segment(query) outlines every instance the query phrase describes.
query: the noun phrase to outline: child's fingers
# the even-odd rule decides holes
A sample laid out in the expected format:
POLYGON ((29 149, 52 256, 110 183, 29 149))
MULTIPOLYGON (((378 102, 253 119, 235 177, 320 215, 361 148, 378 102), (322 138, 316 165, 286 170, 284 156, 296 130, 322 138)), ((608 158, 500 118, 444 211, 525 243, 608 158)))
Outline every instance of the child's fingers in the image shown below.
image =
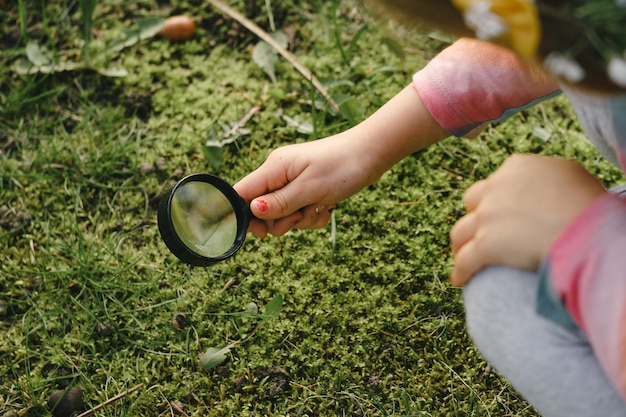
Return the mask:
POLYGON ((275 176, 269 169, 269 166, 264 164, 248 175, 236 183, 233 187, 242 198, 246 201, 250 201, 257 197, 272 191, 269 182, 269 178, 275 176))
POLYGON ((453 253, 457 253, 474 235, 476 233, 477 223, 477 216, 471 212, 460 219, 457 222, 453 227, 450 233, 450 237, 453 253))
POLYGON ((487 265, 485 258, 478 253, 475 240, 471 240, 464 244, 455 255, 455 264, 450 279, 451 283, 456 286, 463 286, 478 272, 487 265))
POLYGON ((269 234, 277 236, 282 236, 297 224, 302 219, 303 215, 299 210, 287 216, 277 220, 263 220, 255 218, 251 220, 248 229, 248 231, 260 238, 264 238, 269 234))
POLYGON ((487 180, 479 180, 469 187, 465 193, 464 198, 464 203, 466 207, 469 212, 475 210, 479 203, 482 199, 486 191, 487 187, 487 180))
POLYGON ((302 212, 297 211, 285 217, 274 221, 268 221, 268 223, 272 225, 268 229, 269 233, 276 236, 282 236, 295 226, 298 222, 302 220, 303 216, 302 212))
POLYGON ((266 222, 266 221, 256 219, 252 219, 248 227, 248 231, 260 238, 264 238, 267 236, 268 232, 268 226, 266 222))
POLYGON ((270 220, 252 219, 249 226, 248 230, 257 236, 263 238, 270 234, 277 236, 283 235, 293 228, 303 229, 320 228, 327 224, 336 205, 329 205, 317 204, 315 205, 310 205, 287 216, 276 220, 270 220))
POLYGON ((334 205, 316 204, 312 204, 299 211, 303 212, 303 218, 293 227, 300 229, 320 228, 325 226, 329 221, 335 207, 334 205))
POLYGON ((264 219, 279 219, 287 216, 318 201, 319 197, 317 193, 319 186, 315 186, 304 180, 297 179, 270 193, 259 196, 253 199, 250 204, 251 211, 257 218, 264 219))

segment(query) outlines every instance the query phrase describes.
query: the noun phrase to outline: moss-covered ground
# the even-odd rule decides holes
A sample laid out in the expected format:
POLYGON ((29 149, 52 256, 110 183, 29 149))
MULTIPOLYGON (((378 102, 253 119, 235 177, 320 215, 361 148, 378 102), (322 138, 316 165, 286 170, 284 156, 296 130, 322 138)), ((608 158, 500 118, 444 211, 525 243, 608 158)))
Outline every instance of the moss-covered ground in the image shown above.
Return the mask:
POLYGON ((335 234, 329 229, 299 231, 262 240, 250 236, 236 257, 209 268, 190 268, 177 261, 162 243, 156 226, 156 209, 160 196, 178 179, 191 172, 211 172, 233 183, 258 166, 275 146, 324 137, 358 123, 408 83, 412 74, 447 44, 439 37, 373 21, 351 2, 235 1, 232 6, 270 33, 273 27, 287 34, 290 51, 321 80, 344 111, 333 113, 318 91, 283 58, 276 62, 274 83, 251 57, 258 38, 204 0, 100 0, 91 14, 85 12, 91 1, 0 1, 0 389, 0 415, 50 416, 48 400, 53 391, 75 386, 82 390, 86 410, 140 383, 142 388, 97 411, 102 416, 535 416, 535 412, 480 356, 465 333, 461 292, 447 283, 451 262, 448 232, 463 212, 462 193, 471 183, 490 174, 512 152, 536 152, 577 158, 611 186, 623 178, 587 144, 567 102, 560 96, 498 125, 488 127, 476 140, 450 139, 405 159, 370 187, 341 204, 335 213, 335 234), (185 14, 197 19, 194 38, 177 44, 158 35, 110 53, 87 68, 73 69, 66 62, 84 63, 97 56, 140 19, 185 14), (223 363, 210 370, 200 368, 198 358, 208 347, 232 346, 223 363), (51 61, 67 70, 47 73, 19 74, 28 52, 30 61, 51 61), (278 315, 265 321, 241 311, 264 307, 278 294, 284 299, 278 315), (256 107, 260 109, 219 149, 206 147, 256 107), (107 70, 124 68, 127 75, 113 78, 107 70))

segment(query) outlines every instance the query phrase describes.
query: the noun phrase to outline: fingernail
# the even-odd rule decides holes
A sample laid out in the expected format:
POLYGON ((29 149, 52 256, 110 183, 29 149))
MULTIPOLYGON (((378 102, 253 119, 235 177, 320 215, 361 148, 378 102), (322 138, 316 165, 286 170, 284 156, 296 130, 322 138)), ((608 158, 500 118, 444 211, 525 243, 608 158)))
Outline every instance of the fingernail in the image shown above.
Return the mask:
POLYGON ((263 199, 258 199, 254 201, 254 203, 256 206, 257 210, 261 213, 265 213, 269 210, 269 206, 267 202, 263 199))

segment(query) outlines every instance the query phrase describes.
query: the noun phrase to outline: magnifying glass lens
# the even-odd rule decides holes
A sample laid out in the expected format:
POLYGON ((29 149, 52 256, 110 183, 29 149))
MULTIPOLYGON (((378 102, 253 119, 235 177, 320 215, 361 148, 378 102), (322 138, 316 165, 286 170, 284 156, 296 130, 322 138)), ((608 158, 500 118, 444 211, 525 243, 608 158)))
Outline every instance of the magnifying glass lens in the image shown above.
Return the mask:
POLYGON ((231 203, 217 188, 210 184, 196 181, 187 183, 178 188, 171 201, 171 218, 174 229, 179 238, 193 251, 203 256, 210 257, 222 256, 234 245, 237 232, 237 220, 231 203))
POLYGON ((181 260, 192 265, 204 266, 227 259, 236 253, 243 243, 249 222, 249 211, 245 202, 228 183, 218 177, 208 174, 193 174, 179 181, 161 200, 158 211, 158 224, 163 240, 170 250, 181 260))

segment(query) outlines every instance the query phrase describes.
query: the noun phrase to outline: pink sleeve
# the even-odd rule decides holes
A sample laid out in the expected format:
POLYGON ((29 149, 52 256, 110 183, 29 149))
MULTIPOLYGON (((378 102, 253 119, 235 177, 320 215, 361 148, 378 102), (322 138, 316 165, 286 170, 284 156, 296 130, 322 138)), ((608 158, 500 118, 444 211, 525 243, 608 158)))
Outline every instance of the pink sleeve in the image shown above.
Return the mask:
POLYGON ((462 136, 486 123, 502 120, 521 110, 558 93, 558 85, 510 51, 492 44, 474 39, 462 38, 440 53, 413 77, 413 84, 430 113, 443 128, 455 136, 462 136))
POLYGON ((626 202, 615 195, 607 194, 594 202, 570 224, 554 243, 548 255, 550 278, 560 300, 576 323, 588 336, 594 351, 608 377, 619 392, 626 398, 626 202))

